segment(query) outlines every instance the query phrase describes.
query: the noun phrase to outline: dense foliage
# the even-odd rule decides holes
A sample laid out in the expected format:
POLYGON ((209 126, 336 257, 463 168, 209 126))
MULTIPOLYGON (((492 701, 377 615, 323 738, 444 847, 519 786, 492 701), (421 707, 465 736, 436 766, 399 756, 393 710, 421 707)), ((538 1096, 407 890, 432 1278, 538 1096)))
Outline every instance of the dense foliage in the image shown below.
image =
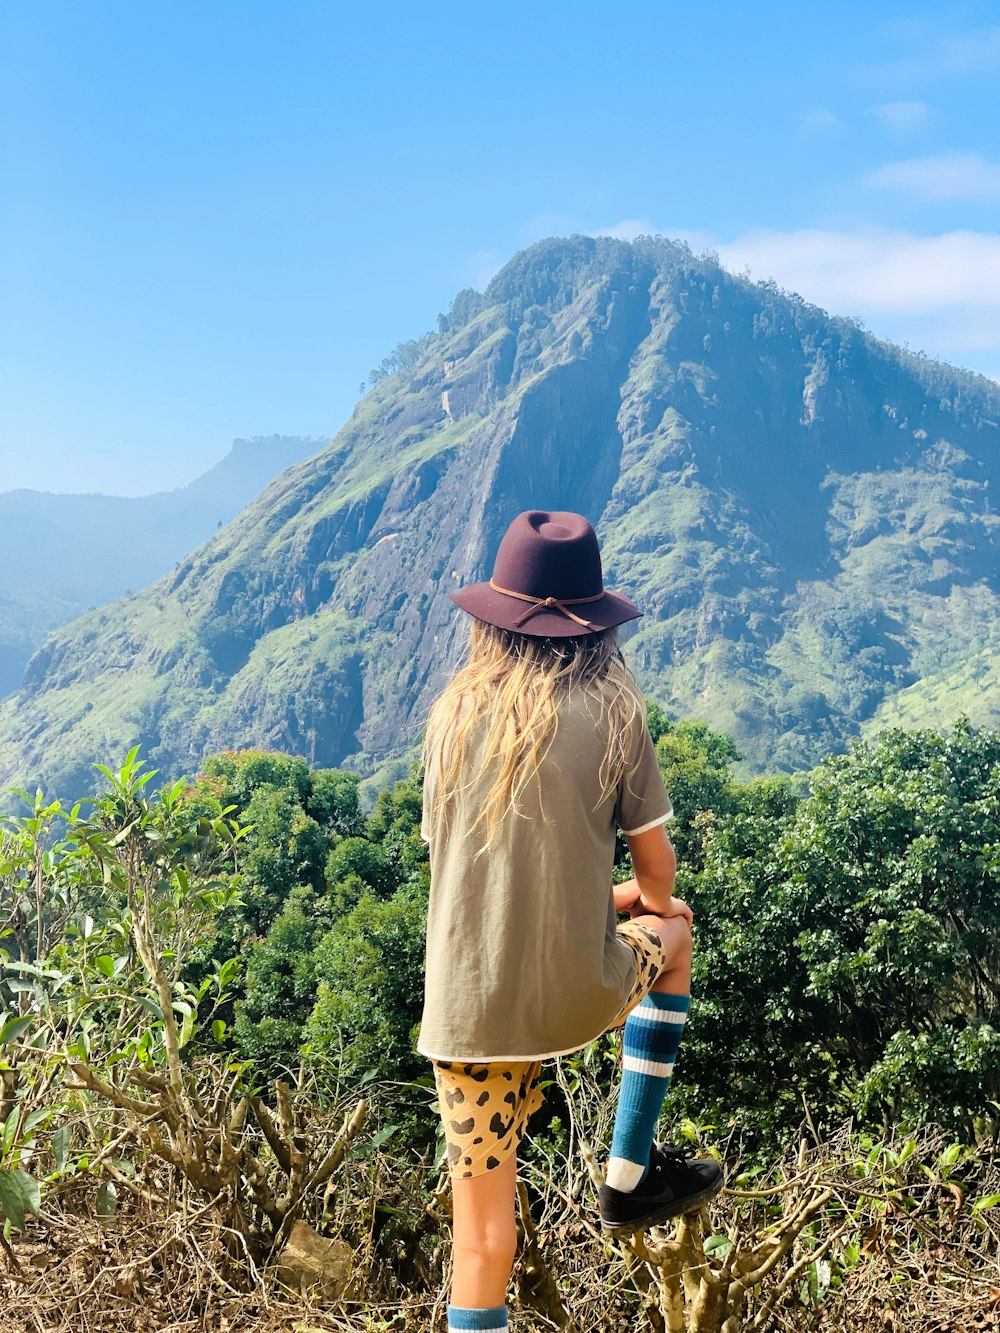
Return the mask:
POLYGON ((806 1115, 827 1126, 851 1112, 860 1123, 912 1126, 934 1121, 968 1137, 996 1127, 1000 1108, 1000 736, 961 723, 950 734, 889 732, 823 764, 811 777, 809 794, 799 801, 778 786, 743 789, 732 812, 706 826, 704 871, 683 871, 682 885, 697 913, 696 1014, 684 1052, 687 1103, 772 1133, 806 1115))
POLYGON ((303 759, 254 750, 223 753, 208 760, 190 798, 230 809, 249 829, 239 877, 239 901, 222 915, 202 945, 201 957, 222 952, 239 958, 242 981, 234 1007, 234 1038, 238 1049, 270 1074, 298 1068, 304 1053, 315 1063, 335 1062, 345 1078, 373 1071, 396 1078, 424 1074, 423 1063, 413 1052, 411 1037, 422 999, 423 932, 429 877, 426 846, 420 838, 421 796, 418 773, 381 792, 370 815, 360 813, 357 776, 338 770, 310 770, 303 759))
MULTIPOLYGON (((382 792, 370 814, 362 812, 356 775, 252 749, 215 755, 194 782, 147 791, 153 776, 132 751, 119 771, 102 769, 103 791, 71 810, 38 794, 0 833, 0 900, 6 917, 0 949, 0 1204, 8 1234, 70 1192, 108 1222, 120 1208, 162 1201, 156 1173, 168 1169, 203 1201, 198 1212, 257 1261, 279 1252, 296 1217, 331 1226, 335 1177, 367 1114, 374 1130, 356 1149, 359 1171, 384 1146, 414 1175, 413 1194, 356 1217, 342 1200, 336 1230, 356 1245, 365 1227, 382 1227, 407 1283, 437 1283, 439 1261, 429 1250, 441 1202, 421 1176, 438 1160, 430 1079, 412 1044, 422 991, 423 926, 429 882, 418 771, 382 792)), ((696 1260, 711 1272, 715 1315, 787 1301, 812 1308, 847 1294, 884 1208, 921 1212, 906 1262, 921 1272, 924 1230, 970 1191, 966 1232, 993 1235, 978 1216, 1000 1204, 987 1161, 1000 1110, 1000 735, 959 721, 949 733, 891 731, 828 760, 802 781, 733 779, 738 755, 729 738, 649 705, 649 723, 676 812, 670 828, 682 856, 680 890, 696 911, 695 1001, 666 1114, 675 1131, 727 1156, 742 1147, 744 1195, 719 1237, 684 1230, 674 1246, 643 1256, 676 1284, 696 1260), (815 1166, 798 1166, 784 1186, 754 1195, 761 1173, 802 1130, 821 1148, 815 1166), (797 1244, 804 1258, 764 1277, 797 1244), (835 1127, 850 1116, 856 1138, 836 1139, 835 1127)), ((580 1134, 599 1148, 609 1134, 620 1039, 611 1034, 560 1063, 534 1127, 525 1170, 539 1185, 579 1168, 580 1134)), ((521 1295, 554 1319, 570 1289, 527 1281, 521 1295)), ((691 1289, 686 1328, 718 1329, 691 1289)), ((529 1274, 545 1264, 530 1224, 524 1236, 529 1274)), ((560 1221, 563 1241, 587 1230, 560 1221)), ((234 1273, 232 1251, 212 1261, 234 1273)))
MULTIPOLYGON (((820 1131, 850 1116, 869 1127, 938 1125, 971 1140, 995 1128, 1000 1100, 1000 735, 959 722, 949 734, 891 731, 825 762, 804 781, 733 779, 733 742, 700 723, 674 721, 653 703, 648 719, 676 814, 669 827, 681 861, 679 890, 693 905, 696 921, 695 999, 671 1101, 674 1115, 739 1127, 747 1142, 771 1150, 805 1119, 820 1131)), ((302 758, 251 750, 218 754, 174 801, 194 819, 216 825, 223 816, 242 829, 239 856, 188 931, 176 983, 196 995, 227 969, 213 1012, 224 1049, 247 1060, 263 1079, 333 1069, 338 1080, 377 1078, 403 1085, 426 1082, 425 1062, 413 1051, 422 995, 423 928, 429 882, 426 847, 420 838, 420 772, 383 791, 369 815, 361 812, 356 774, 310 768, 302 758)), ((9 933, 22 969, 64 953, 80 928, 72 902, 27 914, 9 896, 9 933)), ((5 836, 7 875, 29 875, 38 812, 5 836)), ((69 832, 46 853, 48 868, 70 884, 85 826, 69 821, 69 832)), ((434 1126, 412 1098, 400 1118, 410 1142, 427 1145, 434 1126)), ((94 923, 109 909, 84 882, 76 886, 94 923)), ((621 843, 619 876, 628 874, 627 849, 621 843)), ((613 1037, 597 1045, 613 1058, 613 1037)))

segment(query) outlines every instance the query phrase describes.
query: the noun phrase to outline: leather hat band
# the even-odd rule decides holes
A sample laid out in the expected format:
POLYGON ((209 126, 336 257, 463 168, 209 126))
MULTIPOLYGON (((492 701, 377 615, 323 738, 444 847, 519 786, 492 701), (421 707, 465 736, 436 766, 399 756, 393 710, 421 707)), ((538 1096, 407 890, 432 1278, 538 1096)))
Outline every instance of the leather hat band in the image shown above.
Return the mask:
POLYGON ((569 606, 600 601, 605 595, 604 589, 592 596, 569 599, 560 599, 552 597, 538 598, 501 587, 491 578, 488 584, 494 591, 532 604, 529 609, 512 621, 514 626, 520 626, 538 611, 552 609, 557 610, 580 626, 589 630, 595 630, 594 625, 568 609, 569 606))

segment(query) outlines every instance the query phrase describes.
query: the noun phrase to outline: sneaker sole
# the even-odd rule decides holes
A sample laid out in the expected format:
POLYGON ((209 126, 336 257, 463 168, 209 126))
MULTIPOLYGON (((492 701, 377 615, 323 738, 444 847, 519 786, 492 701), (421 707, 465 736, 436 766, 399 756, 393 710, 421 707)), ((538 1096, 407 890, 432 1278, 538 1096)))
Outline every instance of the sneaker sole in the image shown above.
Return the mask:
POLYGON ((602 1219, 602 1233, 611 1238, 617 1238, 635 1234, 672 1218, 696 1211, 721 1191, 724 1181, 721 1175, 715 1183, 696 1194, 689 1196, 679 1204, 675 1201, 634 1220, 626 1223, 610 1223, 602 1219))

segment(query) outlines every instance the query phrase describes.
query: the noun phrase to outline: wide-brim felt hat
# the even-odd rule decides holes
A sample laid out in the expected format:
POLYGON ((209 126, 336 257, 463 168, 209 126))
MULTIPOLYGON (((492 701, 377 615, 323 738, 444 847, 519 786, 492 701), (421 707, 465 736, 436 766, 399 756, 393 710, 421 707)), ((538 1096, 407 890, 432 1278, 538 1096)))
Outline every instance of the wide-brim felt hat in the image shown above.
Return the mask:
POLYGON ((625 596, 604 588, 601 558, 596 532, 586 518, 573 512, 532 510, 519 514, 510 525, 500 543, 490 580, 468 586, 448 595, 459 607, 478 619, 498 627, 530 636, 557 638, 587 635, 614 627, 643 615, 625 596))

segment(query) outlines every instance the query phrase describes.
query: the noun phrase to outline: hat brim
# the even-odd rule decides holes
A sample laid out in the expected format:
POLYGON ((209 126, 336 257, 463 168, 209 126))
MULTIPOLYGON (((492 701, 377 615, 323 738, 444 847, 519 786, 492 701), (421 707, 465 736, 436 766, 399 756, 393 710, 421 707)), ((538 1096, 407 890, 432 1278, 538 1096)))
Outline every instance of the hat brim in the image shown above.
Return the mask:
POLYGON ((589 630, 555 609, 538 610, 518 626, 514 622, 529 609, 529 604, 497 591, 488 582, 470 585, 448 596, 462 609, 476 618, 498 627, 528 636, 550 638, 577 637, 614 627, 644 615, 626 597, 607 590, 599 601, 574 605, 569 608, 582 619, 588 620, 594 629, 589 630))

